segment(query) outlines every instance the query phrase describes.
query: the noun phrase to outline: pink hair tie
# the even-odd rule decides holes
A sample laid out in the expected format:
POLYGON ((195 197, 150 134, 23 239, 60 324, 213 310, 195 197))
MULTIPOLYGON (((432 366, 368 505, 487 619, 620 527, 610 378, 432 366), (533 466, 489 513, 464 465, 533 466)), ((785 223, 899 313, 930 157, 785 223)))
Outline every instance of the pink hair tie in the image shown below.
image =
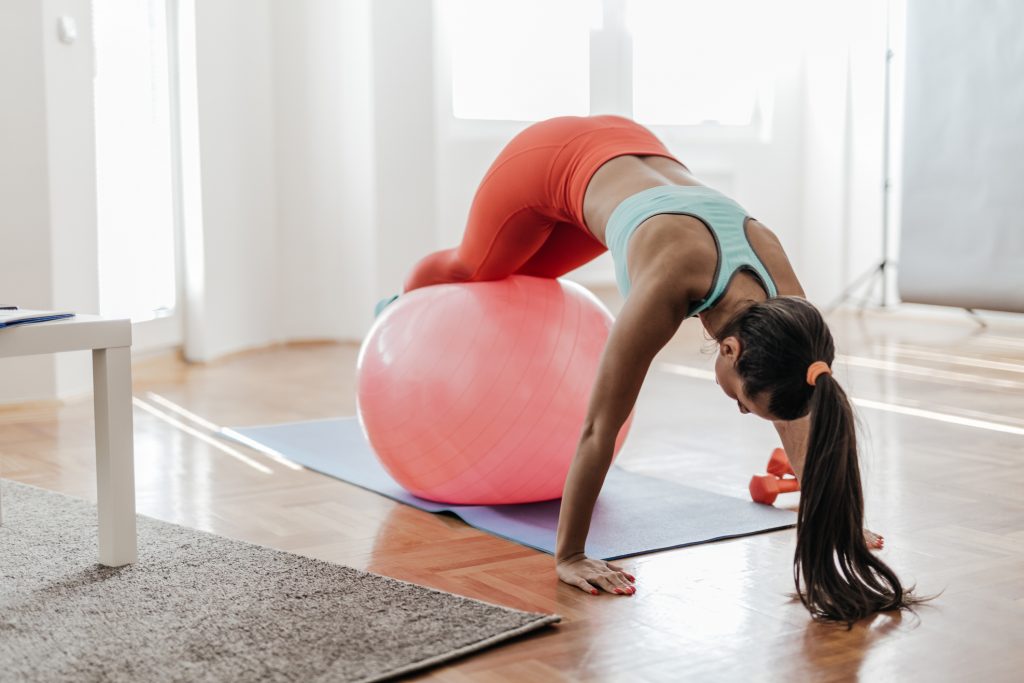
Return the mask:
POLYGON ((814 361, 808 368, 806 376, 806 380, 809 385, 815 386, 818 376, 824 373, 831 374, 831 369, 828 364, 823 361, 814 361))

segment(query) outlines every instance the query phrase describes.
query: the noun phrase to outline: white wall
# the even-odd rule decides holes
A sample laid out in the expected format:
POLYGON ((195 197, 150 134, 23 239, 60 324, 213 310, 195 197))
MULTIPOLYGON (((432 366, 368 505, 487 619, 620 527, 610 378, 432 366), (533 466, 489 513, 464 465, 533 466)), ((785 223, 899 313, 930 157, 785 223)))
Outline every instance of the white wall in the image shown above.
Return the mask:
POLYGON ((374 161, 371 56, 371 7, 365 2, 335 2, 331 0, 304 0, 273 5, 273 38, 275 46, 275 121, 278 203, 280 315, 274 317, 283 336, 292 339, 357 338, 369 325, 372 310, 352 292, 365 292, 368 299, 376 287, 372 262, 365 257, 374 250, 374 161))
POLYGON ((373 0, 373 70, 376 182, 376 236, 377 293, 381 296, 398 293, 411 266, 430 251, 439 248, 436 235, 437 215, 434 101, 434 39, 432 2, 402 0, 373 0))
POLYGON ((280 308, 278 256, 279 252, 277 176, 275 172, 273 46, 271 38, 271 6, 269 0, 223 0, 197 3, 195 32, 202 200, 205 297, 202 302, 204 317, 202 360, 246 348, 264 345, 280 338, 272 313, 280 308))
MULTIPOLYGON (((93 77, 95 72, 89 0, 46 0, 43 4, 44 58, 48 76, 46 80, 46 116, 48 131, 47 149, 50 186, 50 217, 53 308, 85 312, 98 311, 98 261, 83 254, 97 254, 96 170, 93 77), (78 25, 79 37, 71 46, 55 40, 55 28, 60 16, 71 16, 78 25)), ((86 352, 60 354, 56 356, 57 396, 68 396, 92 391, 91 354, 86 352)))
MULTIPOLYGON (((0 177, 0 230, 0 257, 4 261, 0 271, 0 305, 17 305, 28 308, 47 308, 52 300, 50 273, 49 193, 45 127, 37 123, 45 120, 44 66, 41 42, 42 12, 35 1, 0 2, 0 78, 5 94, 0 111, 0 177)), ((4 401, 23 400, 42 397, 55 391, 55 367, 50 357, 32 357, 0 360, 0 392, 4 401)))
POLYGON ((811 299, 820 304, 830 303, 850 282, 876 264, 882 256, 883 115, 884 111, 885 3, 811 3, 807 5, 805 23, 818 29, 806 32, 804 98, 802 210, 798 257, 794 260, 795 269, 811 299))
MULTIPOLYGON (((0 112, 0 208, 0 259, 0 301, 25 308, 58 309, 95 313, 99 304, 95 260, 82 255, 96 252, 95 165, 92 82, 93 68, 89 0, 10 0, 0 4, 0 87, 5 94, 0 112), (59 16, 71 17, 78 26, 78 39, 70 45, 57 40, 57 21, 59 16)), ((91 390, 91 356, 86 352, 0 360, 0 403, 73 396, 91 390)))
POLYGON ((203 298, 203 330, 185 333, 205 337, 188 355, 194 360, 208 360, 239 349, 292 339, 359 339, 369 328, 376 299, 398 291, 405 273, 418 258, 436 247, 434 172, 431 3, 399 0, 302 0, 286 3, 236 1, 198 4, 196 16, 206 293, 203 298))

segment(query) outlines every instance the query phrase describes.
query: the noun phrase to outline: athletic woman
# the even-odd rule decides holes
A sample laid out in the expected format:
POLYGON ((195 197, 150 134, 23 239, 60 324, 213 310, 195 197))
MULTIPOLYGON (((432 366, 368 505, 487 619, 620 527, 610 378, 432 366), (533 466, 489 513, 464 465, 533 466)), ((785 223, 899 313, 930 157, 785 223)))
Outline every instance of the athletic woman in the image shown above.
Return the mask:
POLYGON ((717 342, 716 381, 742 412, 773 422, 801 484, 794 572, 797 594, 814 617, 851 623, 877 611, 905 608, 916 602, 889 567, 868 550, 882 546, 882 538, 863 530, 863 501, 853 417, 848 398, 829 370, 835 354, 831 334, 819 311, 809 303, 777 236, 732 200, 700 182, 647 128, 618 116, 558 117, 526 128, 507 145, 488 170, 474 198, 462 243, 456 248, 431 254, 417 264, 404 285, 405 291, 440 283, 496 280, 515 274, 556 278, 611 250, 625 304, 612 328, 596 377, 576 454, 565 483, 558 524, 555 559, 560 580, 588 592, 635 593, 634 578, 618 566, 585 556, 584 549, 594 506, 611 462, 616 437, 631 411, 652 360, 685 319, 696 316, 717 342))

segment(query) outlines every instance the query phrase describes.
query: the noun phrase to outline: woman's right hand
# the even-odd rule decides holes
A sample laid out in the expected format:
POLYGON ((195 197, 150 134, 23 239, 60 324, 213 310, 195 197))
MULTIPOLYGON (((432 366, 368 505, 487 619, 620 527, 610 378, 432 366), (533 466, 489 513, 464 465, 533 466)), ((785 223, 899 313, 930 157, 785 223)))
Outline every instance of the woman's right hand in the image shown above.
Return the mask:
POLYGON ((621 567, 609 563, 603 560, 590 559, 583 555, 573 558, 556 562, 557 577, 562 581, 594 595, 598 594, 597 588, 601 588, 610 593, 630 595, 636 592, 636 588, 630 584, 635 581, 635 577, 629 574, 621 567))

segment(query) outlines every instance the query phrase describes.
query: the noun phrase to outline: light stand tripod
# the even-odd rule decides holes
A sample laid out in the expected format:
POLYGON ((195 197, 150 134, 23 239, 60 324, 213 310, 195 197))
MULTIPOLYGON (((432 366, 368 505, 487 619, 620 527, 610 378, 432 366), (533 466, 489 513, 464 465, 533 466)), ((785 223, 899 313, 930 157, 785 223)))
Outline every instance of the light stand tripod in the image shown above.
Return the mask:
POLYGON ((880 306, 884 308, 888 305, 888 280, 886 271, 895 267, 896 263, 889 259, 889 234, 890 230, 889 209, 889 202, 891 186, 890 165, 890 116, 891 66, 893 55, 890 39, 891 26, 890 1, 886 1, 886 43, 884 75, 883 149, 882 218, 882 256, 881 260, 847 286, 835 300, 824 309, 827 315, 851 298, 853 293, 866 282, 869 285, 860 301, 859 312, 862 313, 875 289, 875 282, 881 282, 880 306))
MULTIPOLYGON (((876 288, 876 283, 881 283, 879 306, 884 309, 891 304, 889 296, 889 279, 887 273, 896 267, 897 263, 889 258, 890 228, 890 205, 891 179, 890 156, 891 126, 891 84, 893 53, 891 43, 892 21, 891 8, 892 0, 886 0, 886 42, 884 72, 883 156, 882 210, 882 257, 877 263, 850 283, 833 302, 823 309, 826 315, 831 313, 842 304, 851 299, 854 293, 867 282, 867 286, 860 300, 858 314, 862 315, 876 288)), ((988 328, 986 321, 972 308, 963 308, 981 328, 988 328)))

